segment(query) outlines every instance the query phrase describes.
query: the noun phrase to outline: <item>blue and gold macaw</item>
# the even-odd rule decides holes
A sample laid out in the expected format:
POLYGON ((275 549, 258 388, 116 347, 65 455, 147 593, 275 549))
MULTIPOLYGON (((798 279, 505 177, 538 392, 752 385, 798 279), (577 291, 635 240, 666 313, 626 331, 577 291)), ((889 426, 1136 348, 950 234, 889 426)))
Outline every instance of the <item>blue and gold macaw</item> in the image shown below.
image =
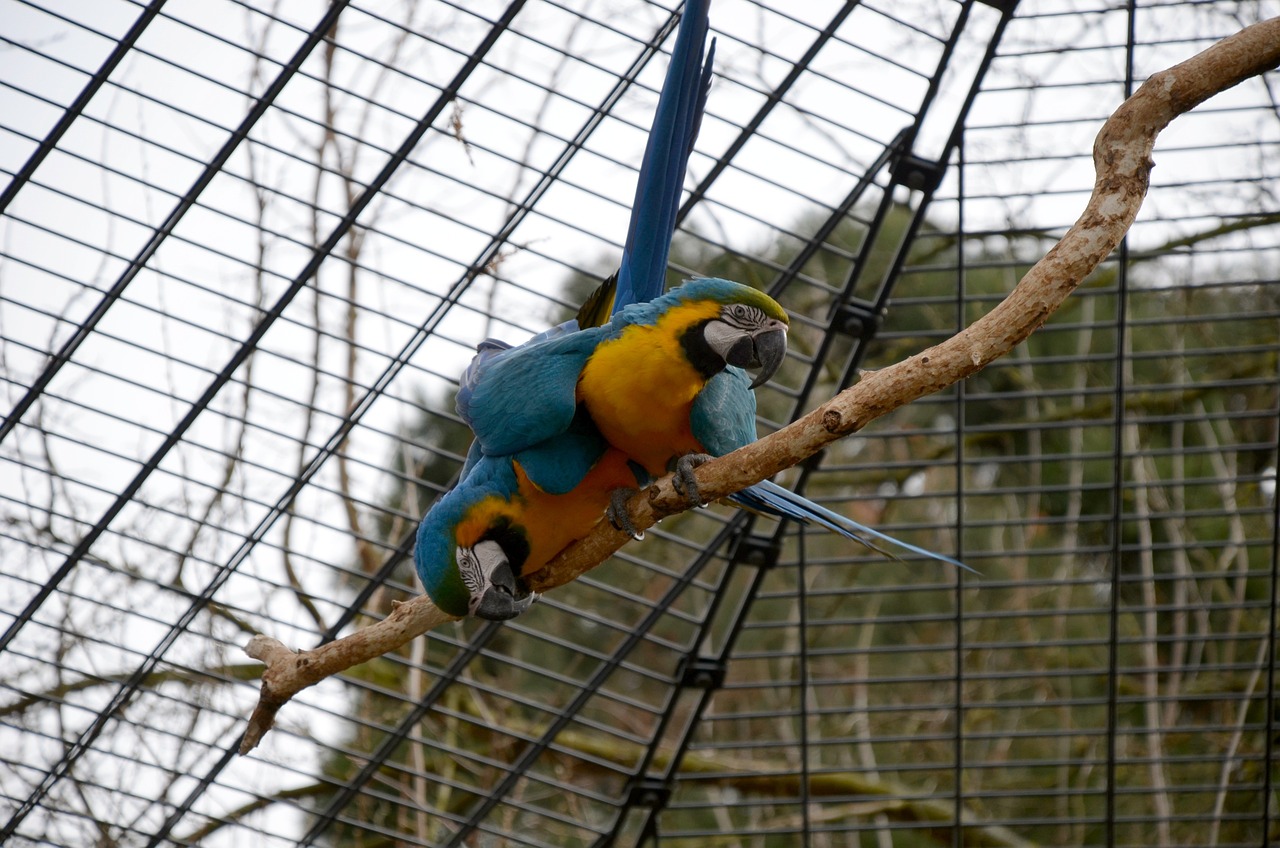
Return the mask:
POLYGON ((753 440, 755 400, 751 389, 771 376, 785 356, 787 314, 773 299, 751 287, 719 279, 696 279, 649 301, 624 305, 606 324, 556 336, 491 357, 474 385, 459 394, 458 411, 472 427, 481 450, 488 457, 514 454, 563 432, 583 409, 609 445, 622 451, 652 479, 667 473, 687 455, 723 454, 753 440), (754 381, 744 382, 746 367, 759 371, 754 381))
MULTIPOLYGON (((481 440, 474 441, 458 484, 434 505, 418 527, 414 564, 427 593, 440 609, 450 614, 504 620, 520 614, 535 600, 520 578, 541 567, 568 544, 585 535, 600 520, 613 492, 632 489, 643 480, 639 467, 605 441, 584 410, 574 410, 551 430, 541 428, 518 439, 515 449, 498 453, 484 450, 481 440)), ((512 353, 559 339, 561 357, 574 355, 593 340, 574 331, 600 324, 610 313, 610 304, 634 301, 633 279, 664 272, 683 177, 709 87, 714 43, 704 62, 709 0, 690 0, 685 10, 642 163, 621 270, 582 308, 577 318, 532 339, 517 349, 491 339, 483 343, 461 382, 458 399, 460 409, 467 410, 474 386, 482 385, 486 371, 512 353), (661 256, 654 253, 654 244, 661 244, 661 256)))

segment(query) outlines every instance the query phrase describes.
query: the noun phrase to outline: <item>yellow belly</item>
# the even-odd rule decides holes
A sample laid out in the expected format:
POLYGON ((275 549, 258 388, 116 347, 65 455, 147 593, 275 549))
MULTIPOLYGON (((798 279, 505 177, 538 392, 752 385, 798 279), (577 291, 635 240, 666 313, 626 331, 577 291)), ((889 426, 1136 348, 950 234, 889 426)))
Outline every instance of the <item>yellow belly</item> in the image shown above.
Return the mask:
POLYGON ((550 495, 535 487, 517 466, 516 472, 519 483, 519 521, 528 531, 531 552, 522 569, 522 574, 528 574, 541 568, 571 543, 585 536, 603 516, 612 491, 619 488, 635 488, 635 478, 626 464, 627 458, 618 450, 607 450, 575 489, 563 495, 550 495))

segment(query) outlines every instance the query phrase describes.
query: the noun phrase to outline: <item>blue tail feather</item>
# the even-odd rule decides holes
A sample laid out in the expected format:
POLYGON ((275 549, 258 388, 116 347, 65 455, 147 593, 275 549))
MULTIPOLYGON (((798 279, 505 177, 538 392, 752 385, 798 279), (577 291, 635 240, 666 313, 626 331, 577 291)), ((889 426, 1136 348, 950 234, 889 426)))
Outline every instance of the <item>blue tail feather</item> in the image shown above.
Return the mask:
POLYGON ((865 536, 886 542, 917 554, 938 560, 976 574, 975 570, 955 559, 906 542, 842 516, 770 481, 762 482, 729 496, 728 500, 745 509, 779 518, 789 518, 805 524, 815 523, 893 559, 899 558, 870 541, 865 536))
MULTIPOLYGON (((703 50, 709 28, 709 0, 688 0, 681 23, 642 161, 629 227, 612 303, 612 313, 635 302, 647 302, 664 293, 665 274, 687 163, 699 130, 711 81, 715 44, 713 40, 703 62, 703 50)), ((496 339, 484 339, 461 380, 458 395, 460 409, 466 409, 476 385, 481 381, 485 369, 513 346, 496 339)), ((531 346, 543 340, 584 329, 576 317, 531 338, 519 347, 531 346)), ((602 319, 592 318, 592 326, 602 323, 602 319)))
POLYGON ((671 241, 687 164, 699 129, 710 84, 715 45, 713 40, 704 63, 703 56, 709 25, 709 0, 687 0, 640 169, 628 232, 618 276, 618 283, 614 306, 615 312, 630 304, 652 300, 663 292, 671 241))

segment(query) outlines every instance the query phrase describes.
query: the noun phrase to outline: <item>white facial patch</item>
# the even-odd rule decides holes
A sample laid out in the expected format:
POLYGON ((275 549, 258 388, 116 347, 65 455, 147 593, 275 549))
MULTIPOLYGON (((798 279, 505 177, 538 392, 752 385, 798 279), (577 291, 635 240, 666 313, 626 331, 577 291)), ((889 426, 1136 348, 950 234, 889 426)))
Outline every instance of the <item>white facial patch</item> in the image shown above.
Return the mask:
POLYGON ((729 305, 722 309, 719 320, 731 326, 747 332, 760 328, 767 322, 768 318, 760 309, 739 303, 729 305))
POLYGON ((490 576, 495 568, 507 561, 505 553, 497 542, 490 540, 482 540, 472 548, 458 547, 455 553, 460 575, 474 605, 490 585, 490 576))
POLYGON ((731 325, 723 320, 717 319, 709 322, 705 327, 703 333, 704 338, 710 348, 718 353, 722 359, 726 357, 735 344, 748 333, 742 327, 731 325))

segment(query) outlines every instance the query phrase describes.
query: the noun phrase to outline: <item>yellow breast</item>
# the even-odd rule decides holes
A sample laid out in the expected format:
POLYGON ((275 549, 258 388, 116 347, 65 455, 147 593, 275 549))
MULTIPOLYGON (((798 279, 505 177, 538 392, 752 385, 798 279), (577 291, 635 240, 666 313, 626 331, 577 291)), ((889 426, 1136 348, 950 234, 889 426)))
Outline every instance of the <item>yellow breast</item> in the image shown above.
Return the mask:
POLYGON ((704 377, 691 365, 680 342, 681 334, 692 325, 715 317, 719 312, 718 303, 698 302, 672 307, 653 325, 631 325, 616 338, 600 345, 587 362, 578 384, 578 399, 585 405, 605 439, 657 477, 667 472, 670 459, 702 449, 690 430, 690 413, 693 401, 706 383, 704 377))

